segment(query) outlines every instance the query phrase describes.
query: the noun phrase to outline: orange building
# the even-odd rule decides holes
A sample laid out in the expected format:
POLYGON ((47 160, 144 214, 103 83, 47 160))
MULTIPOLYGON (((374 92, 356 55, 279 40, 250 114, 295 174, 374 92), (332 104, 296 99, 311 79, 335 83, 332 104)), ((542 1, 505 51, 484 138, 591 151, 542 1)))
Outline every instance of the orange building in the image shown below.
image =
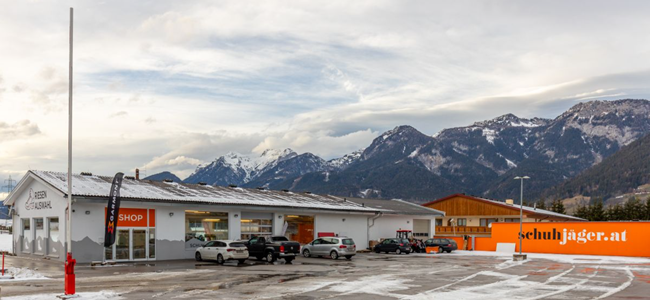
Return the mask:
MULTIPOLYGON (((520 205, 514 204, 512 200, 500 201, 461 194, 454 194, 449 196, 442 198, 423 204, 424 206, 445 212, 445 216, 436 220, 436 236, 461 236, 465 235, 484 236, 489 236, 491 233, 491 223, 501 222, 512 223, 519 223, 520 219, 520 205)), ((523 206, 523 222, 585 221, 586 220, 572 216, 527 206, 523 206)))

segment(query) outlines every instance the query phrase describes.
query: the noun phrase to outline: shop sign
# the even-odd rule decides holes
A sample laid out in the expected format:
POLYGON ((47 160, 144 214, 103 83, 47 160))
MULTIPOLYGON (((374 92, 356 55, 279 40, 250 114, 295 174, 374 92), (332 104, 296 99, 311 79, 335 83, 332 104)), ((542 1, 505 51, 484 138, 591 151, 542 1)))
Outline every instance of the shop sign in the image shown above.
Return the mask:
MULTIPOLYGON (((523 223, 523 229, 521 235, 523 247, 523 252, 538 253, 611 255, 646 257, 650 256, 650 240, 647 236, 648 228, 650 228, 650 222, 588 222, 531 222, 523 223)), ((515 244, 518 252, 519 242, 519 224, 513 223, 492 223, 491 237, 476 238, 475 250, 495 251, 498 243, 510 243, 515 244)))
MULTIPOLYGON (((120 208, 119 214, 117 220, 118 218, 118 227, 147 227, 147 209, 133 208, 120 208)), ((152 222, 149 222, 151 227, 155 227, 155 224, 152 219, 152 222)), ((150 209, 152 215, 155 210, 150 209)))
POLYGON ((28 210, 52 209, 51 202, 50 200, 47 200, 47 192, 43 190, 44 191, 34 191, 30 188, 28 195, 28 198, 25 204, 25 208, 28 210))
POLYGON ((535 227, 533 231, 523 232, 521 233, 523 240, 558 240, 560 245, 565 245, 569 242, 574 242, 580 244, 584 244, 595 241, 626 242, 627 238, 627 231, 617 232, 589 231, 586 229, 575 231, 577 230, 564 228, 560 231, 555 228, 550 231, 539 231, 535 227))

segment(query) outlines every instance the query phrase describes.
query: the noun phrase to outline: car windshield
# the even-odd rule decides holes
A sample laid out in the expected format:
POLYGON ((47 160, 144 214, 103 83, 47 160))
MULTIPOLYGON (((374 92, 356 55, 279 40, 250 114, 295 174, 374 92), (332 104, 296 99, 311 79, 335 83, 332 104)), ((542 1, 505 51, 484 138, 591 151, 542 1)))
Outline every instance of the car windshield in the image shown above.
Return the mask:
POLYGON ((272 240, 275 241, 289 241, 288 238, 287 238, 283 236, 275 236, 277 237, 272 237, 272 240))
POLYGON ((354 241, 351 239, 343 239, 342 242, 343 245, 354 245, 354 241))
POLYGON ((232 247, 245 247, 245 244, 244 244, 240 242, 232 242, 234 243, 230 243, 229 246, 232 247))

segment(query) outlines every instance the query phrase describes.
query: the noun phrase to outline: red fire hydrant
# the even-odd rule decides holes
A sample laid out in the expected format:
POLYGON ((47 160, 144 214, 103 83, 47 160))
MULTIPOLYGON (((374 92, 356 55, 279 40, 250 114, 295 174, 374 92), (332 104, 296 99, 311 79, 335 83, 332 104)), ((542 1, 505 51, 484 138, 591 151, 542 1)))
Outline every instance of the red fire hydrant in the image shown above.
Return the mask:
POLYGON ((76 263, 76 260, 72 258, 72 254, 68 251, 65 266, 65 294, 67 295, 71 295, 75 294, 75 280, 74 267, 76 263))

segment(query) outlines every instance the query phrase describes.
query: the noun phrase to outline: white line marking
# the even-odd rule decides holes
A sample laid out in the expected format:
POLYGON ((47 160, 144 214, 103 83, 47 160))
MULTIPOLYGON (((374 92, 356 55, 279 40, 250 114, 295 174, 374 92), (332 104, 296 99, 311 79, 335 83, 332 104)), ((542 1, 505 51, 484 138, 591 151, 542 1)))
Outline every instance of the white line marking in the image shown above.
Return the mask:
POLYGON ((595 299, 593 300, 599 299, 603 299, 623 290, 629 286, 630 286, 635 277, 633 273, 630 270, 628 266, 625 270, 628 276, 628 280, 624 283, 619 286, 600 296, 592 299, 595 299))

